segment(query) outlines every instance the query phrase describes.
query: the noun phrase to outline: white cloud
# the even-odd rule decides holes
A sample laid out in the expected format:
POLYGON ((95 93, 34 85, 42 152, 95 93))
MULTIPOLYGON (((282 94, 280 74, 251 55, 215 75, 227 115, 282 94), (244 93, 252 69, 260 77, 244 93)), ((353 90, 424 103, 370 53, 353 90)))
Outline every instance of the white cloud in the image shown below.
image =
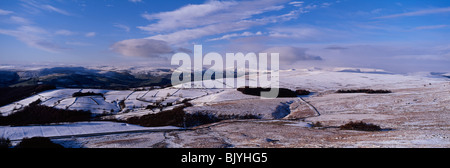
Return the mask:
POLYGON ((321 7, 325 8, 331 6, 332 4, 333 3, 326 2, 324 3, 323 4, 322 2, 321 7))
POLYGON ((143 0, 127 0, 134 3, 138 3, 143 2, 143 0))
POLYGON ((56 35, 60 35, 67 36, 75 35, 77 33, 67 30, 59 30, 55 32, 56 35))
POLYGON ((114 24, 113 26, 117 28, 119 28, 127 32, 130 32, 130 27, 127 26, 122 24, 114 24))
POLYGON ((298 41, 330 41, 335 39, 344 38, 348 38, 344 32, 339 32, 336 30, 329 29, 325 28, 306 25, 294 25, 296 26, 279 27, 269 28, 269 37, 276 38, 290 39, 298 41))
POLYGON ((304 7, 306 9, 314 9, 318 7, 319 6, 314 4, 310 4, 304 7))
POLYGON ((422 26, 414 28, 417 30, 422 30, 437 29, 449 27, 449 25, 432 25, 430 26, 422 26))
POLYGON ((32 22, 25 18, 17 16, 11 16, 10 18, 13 22, 23 25, 31 24, 32 22))
POLYGON ((306 48, 302 48, 289 46, 283 46, 279 47, 274 47, 261 51, 261 53, 279 53, 280 59, 280 64, 286 65, 293 64, 298 61, 313 60, 321 60, 323 59, 319 56, 312 55, 307 53, 307 49, 306 48))
POLYGON ((236 37, 244 37, 255 36, 262 35, 262 33, 263 32, 259 31, 255 33, 250 32, 246 31, 247 32, 239 33, 235 33, 223 35, 222 37, 214 38, 213 38, 206 41, 213 41, 229 39, 236 37))
POLYGON ((382 8, 378 8, 376 9, 375 9, 369 12, 372 14, 377 14, 381 12, 382 11, 384 10, 382 8))
POLYGON ((71 14, 68 12, 62 9, 54 7, 55 6, 47 5, 42 5, 41 8, 46 10, 48 11, 57 12, 57 13, 70 16, 71 14))
POLYGON ((111 46, 111 50, 112 50, 120 54, 125 56, 146 57, 160 57, 161 55, 174 53, 174 51, 166 42, 158 40, 146 39, 128 39, 130 40, 125 40, 117 42, 111 46))
POLYGON ((444 7, 446 8, 441 8, 429 9, 416 11, 412 12, 408 12, 404 13, 390 15, 378 17, 375 18, 377 19, 384 19, 397 18, 401 17, 418 16, 432 14, 446 13, 450 12, 450 7, 444 7))
POLYGON ((296 7, 300 7, 305 3, 302 1, 293 1, 288 4, 295 6, 296 7))
POLYGON ((18 32, 19 31, 26 33, 35 34, 39 34, 48 35, 49 33, 45 30, 39 27, 31 26, 22 26, 18 28, 18 32))
POLYGON ((14 12, 6 10, 0 9, 0 15, 8 15, 14 13, 14 12))
POLYGON ((89 43, 81 42, 73 41, 69 41, 64 43, 67 45, 78 46, 93 46, 93 44, 89 43))
POLYGON ((269 34, 270 37, 288 38, 305 39, 309 39, 318 37, 320 33, 322 32, 317 29, 319 28, 301 27, 278 27, 276 28, 272 28, 270 33, 269 34))
POLYGON ((434 61, 450 61, 450 57, 445 57, 442 55, 424 54, 416 54, 414 55, 398 55, 393 57, 394 59, 411 60, 434 61))
POLYGON ((96 36, 96 32, 89 32, 84 35, 87 37, 95 37, 96 36))
POLYGON ((269 30, 266 41, 274 41, 274 42, 282 40, 286 42, 323 42, 328 43, 335 42, 339 42, 343 40, 347 40, 357 38, 358 34, 351 32, 335 29, 321 27, 310 25, 305 25, 297 25, 281 26, 277 27, 267 28, 269 30))
POLYGON ((34 13, 38 13, 42 11, 54 12, 65 15, 69 16, 73 15, 72 14, 63 9, 47 4, 42 4, 42 3, 35 0, 23 0, 21 5, 26 8, 27 8, 27 12, 34 13))
POLYGON ((48 38, 49 34, 47 31, 39 27, 29 26, 22 26, 15 30, 10 30, 0 29, 0 34, 8 35, 11 36, 15 37, 20 41, 21 41, 29 46, 49 52, 59 52, 66 49, 54 43, 48 38))

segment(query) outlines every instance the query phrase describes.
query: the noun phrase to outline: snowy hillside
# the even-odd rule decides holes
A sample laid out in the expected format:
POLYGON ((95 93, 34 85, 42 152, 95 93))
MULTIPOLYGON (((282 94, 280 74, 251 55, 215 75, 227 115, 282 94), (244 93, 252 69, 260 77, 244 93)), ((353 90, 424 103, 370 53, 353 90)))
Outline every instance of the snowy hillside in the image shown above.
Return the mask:
MULTIPOLYGON (((425 75, 404 75, 387 73, 381 70, 336 68, 334 69, 293 69, 280 71, 280 87, 293 90, 304 89, 311 91, 312 95, 295 98, 262 99, 257 96, 245 95, 233 88, 226 88, 222 79, 203 81, 207 85, 213 84, 217 88, 201 88, 201 82, 197 81, 161 89, 119 90, 91 89, 59 89, 46 91, 8 105, 0 107, 0 112, 2 116, 10 115, 38 99, 42 100, 41 105, 62 109, 81 110, 89 110, 94 115, 101 115, 110 119, 126 120, 131 117, 160 113, 182 105, 183 101, 187 100, 194 105, 185 109, 187 113, 201 112, 216 115, 254 115, 264 119, 293 119, 311 117, 308 121, 319 121, 332 124, 340 123, 345 120, 369 119, 374 120, 382 119, 387 120, 395 118, 389 115, 376 113, 399 109, 407 111, 412 109, 392 103, 386 96, 397 98, 394 102, 406 102, 409 106, 417 104, 413 109, 418 109, 432 111, 427 106, 437 106, 432 109, 450 108, 450 107, 439 107, 444 104, 438 102, 448 102, 450 99, 442 95, 448 95, 446 88, 450 79, 445 77, 438 78, 425 75), (388 95, 342 94, 334 94, 338 89, 387 89, 394 92, 388 95), (102 94, 89 96, 73 97, 76 92, 86 93, 90 92, 102 94), (424 92, 425 96, 421 96, 411 91, 428 88, 433 91, 424 92), (312 110, 311 102, 320 112, 312 110), (406 96, 414 96, 414 98, 402 98, 406 96), (188 88, 195 85, 200 88, 188 88), (421 104, 419 100, 428 101, 421 104), (433 95, 426 95, 429 92, 433 95)), ((19 127, 0 127, 0 132, 10 137, 19 138, 33 135, 50 136, 70 135, 71 133, 54 134, 55 131, 62 131, 79 127, 65 124, 60 127, 48 127, 34 126, 20 127, 21 131, 18 131, 19 127), (40 129, 50 130, 39 133, 32 131, 40 129)), ((93 131, 87 132, 76 132, 72 134, 96 133, 144 129, 139 127, 124 127, 110 123, 102 123, 93 127, 89 124, 82 128, 93 131)), ((290 125, 306 125, 304 121, 297 123, 290 123, 290 125)))

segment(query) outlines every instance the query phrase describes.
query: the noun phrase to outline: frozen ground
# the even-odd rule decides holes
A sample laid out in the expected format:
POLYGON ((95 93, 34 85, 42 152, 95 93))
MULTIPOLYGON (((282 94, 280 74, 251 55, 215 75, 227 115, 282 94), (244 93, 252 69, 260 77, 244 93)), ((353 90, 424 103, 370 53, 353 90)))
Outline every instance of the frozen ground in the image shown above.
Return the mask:
MULTIPOLYGON (((206 112, 216 114, 250 114, 259 115, 263 119, 249 120, 229 120, 197 127, 190 130, 158 132, 134 133, 125 133, 110 135, 103 135, 68 138, 54 138, 54 140, 67 146, 78 147, 450 147, 450 79, 445 77, 439 78, 422 75, 406 75, 392 74, 379 70, 347 68, 336 68, 327 70, 309 69, 288 70, 280 71, 280 86, 291 89, 305 89, 315 92, 311 95, 300 98, 266 99, 242 94, 234 89, 224 89, 220 88, 210 89, 189 89, 178 86, 171 88, 147 91, 125 91, 91 90, 104 93, 105 98, 97 97, 90 97, 77 100, 71 98, 71 94, 80 90, 67 89, 48 91, 1 108, 3 114, 11 113, 30 102, 38 98, 43 99, 43 104, 60 108, 76 108, 97 109, 98 114, 104 109, 108 112, 113 109, 112 117, 123 118, 160 112, 156 109, 145 109, 146 106, 157 101, 171 106, 165 108, 171 108, 184 99, 189 98, 194 106, 187 108, 186 112, 206 112), (373 132, 339 130, 337 127, 350 121, 363 121, 381 126, 385 131, 373 132), (341 89, 362 89, 360 88, 381 89, 387 89, 393 92, 389 94, 339 94, 334 91, 341 89), (119 100, 124 100, 128 110, 121 109, 118 105, 119 100), (310 127, 315 122, 321 122, 323 127, 310 127)), ((207 81, 212 83, 224 84, 220 81, 207 81)))

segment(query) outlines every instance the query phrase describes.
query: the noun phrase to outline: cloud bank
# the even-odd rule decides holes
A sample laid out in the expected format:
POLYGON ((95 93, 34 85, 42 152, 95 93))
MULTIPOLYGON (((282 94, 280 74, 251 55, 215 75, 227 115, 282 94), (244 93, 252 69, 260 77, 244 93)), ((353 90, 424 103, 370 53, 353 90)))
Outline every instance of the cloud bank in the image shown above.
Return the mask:
POLYGON ((389 15, 378 17, 375 18, 377 19, 387 19, 403 17, 416 16, 426 15, 431 14, 448 13, 450 12, 450 7, 446 7, 444 8, 436 8, 432 9, 420 10, 412 12, 409 12, 397 14, 389 15))
POLYGON ((309 60, 310 61, 312 60, 319 61, 323 59, 320 56, 312 55, 305 52, 309 49, 305 48, 302 48, 289 46, 284 46, 280 47, 271 47, 260 52, 265 53, 279 53, 280 57, 280 64, 285 65, 290 65, 294 64, 299 61, 305 61, 309 60))
POLYGON ((130 40, 125 40, 118 42, 117 42, 111 46, 111 49, 116 52, 120 54, 125 56, 138 57, 159 57, 166 54, 170 54, 174 53, 174 50, 165 42, 160 40, 146 39, 128 39, 130 40))

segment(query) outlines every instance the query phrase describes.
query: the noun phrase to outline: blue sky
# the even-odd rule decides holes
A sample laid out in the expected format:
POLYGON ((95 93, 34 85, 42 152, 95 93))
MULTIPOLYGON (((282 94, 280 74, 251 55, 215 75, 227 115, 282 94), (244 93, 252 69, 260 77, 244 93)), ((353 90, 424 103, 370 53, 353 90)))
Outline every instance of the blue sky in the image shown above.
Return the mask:
POLYGON ((209 0, 181 1, 124 0, 1 0, 0 5, 0 64, 20 64, 43 63, 125 65, 143 64, 147 65, 164 66, 169 64, 170 56, 177 52, 191 52, 194 44, 202 44, 204 52, 279 52, 283 67, 340 66, 379 68, 397 72, 432 71, 450 71, 450 1, 446 0, 327 0, 321 1, 308 0, 300 1, 278 0, 217 1, 209 0))

